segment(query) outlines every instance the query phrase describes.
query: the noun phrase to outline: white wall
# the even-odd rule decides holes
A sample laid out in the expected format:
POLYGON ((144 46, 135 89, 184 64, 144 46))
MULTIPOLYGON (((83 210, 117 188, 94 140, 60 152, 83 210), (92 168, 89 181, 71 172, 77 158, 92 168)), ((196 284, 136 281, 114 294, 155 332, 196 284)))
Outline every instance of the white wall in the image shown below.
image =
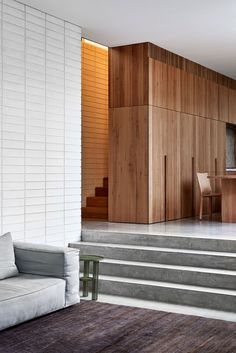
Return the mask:
POLYGON ((79 27, 36 10, 12 0, 0 0, 0 42, 0 150, 0 225, 1 233, 11 232, 14 239, 35 242, 58 244, 65 244, 72 240, 79 240, 81 228, 81 94, 81 31, 79 27))

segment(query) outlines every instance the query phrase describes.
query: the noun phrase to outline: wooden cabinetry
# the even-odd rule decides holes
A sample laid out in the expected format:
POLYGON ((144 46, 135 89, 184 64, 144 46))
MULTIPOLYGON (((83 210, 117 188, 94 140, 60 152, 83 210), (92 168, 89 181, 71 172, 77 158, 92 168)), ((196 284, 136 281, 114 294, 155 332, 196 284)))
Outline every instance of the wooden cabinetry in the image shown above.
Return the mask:
POLYGON ((181 218, 181 182, 180 178, 181 174, 180 155, 180 114, 181 113, 169 110, 167 112, 167 119, 166 130, 165 143, 167 152, 166 169, 166 219, 168 220, 181 218))
POLYGON ((236 124, 236 90, 230 89, 229 90, 229 122, 235 124, 236 124))
POLYGON ((206 94, 207 102, 207 112, 206 117, 209 118, 214 119, 218 119, 218 84, 210 80, 207 80, 206 88, 207 88, 206 94))
POLYGON ((130 45, 113 48, 109 51, 109 84, 110 88, 109 103, 110 108, 121 107, 144 105, 148 105, 148 96, 149 92, 148 85, 148 66, 147 47, 147 43, 143 43, 141 44, 130 45))
POLYGON ((228 122, 229 120, 229 90, 226 86, 220 85, 219 86, 219 119, 225 122, 228 122))
POLYGON ((189 217, 193 214, 194 210, 194 184, 195 172, 194 168, 195 144, 195 116, 181 113, 180 118, 180 182, 181 204, 181 218, 189 217))
POLYGON ((149 104, 155 106, 165 108, 167 108, 167 64, 164 63, 153 59, 149 59, 149 104))
POLYGON ((121 222, 148 223, 148 132, 148 106, 142 106, 140 107, 123 107, 110 110, 109 135, 109 199, 108 203, 109 207, 109 220, 121 222))
POLYGON ((194 75, 183 70, 181 70, 181 112, 190 114, 194 114, 194 110, 195 84, 195 77, 194 75))
MULTIPOLYGON (((227 121, 236 122, 236 94, 231 81, 209 70, 148 43, 115 48, 110 50, 110 123, 109 166, 109 220, 119 222, 151 223, 161 221, 188 217, 198 213, 199 201, 199 193, 196 177, 197 172, 219 173, 225 170, 225 126, 227 121)), ((219 187, 216 181, 212 188, 217 191, 219 187)), ((220 205, 215 204, 216 208, 220 205)))
POLYGON ((174 110, 179 112, 181 109, 181 70, 173 66, 169 65, 167 65, 167 108, 171 110, 174 110))

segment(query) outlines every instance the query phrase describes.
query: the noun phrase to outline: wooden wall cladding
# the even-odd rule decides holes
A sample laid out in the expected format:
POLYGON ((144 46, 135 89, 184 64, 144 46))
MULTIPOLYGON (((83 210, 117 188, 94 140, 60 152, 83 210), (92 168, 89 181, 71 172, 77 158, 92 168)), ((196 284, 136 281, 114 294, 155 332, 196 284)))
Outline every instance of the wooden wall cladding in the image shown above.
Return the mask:
POLYGON ((182 93, 181 84, 181 72, 179 69, 169 65, 167 67, 167 107, 170 109, 177 111, 181 111, 181 91, 182 93))
MULTIPOLYGON (((207 119, 188 114, 176 112, 163 108, 155 107, 151 107, 150 111, 149 136, 151 136, 151 146, 149 152, 149 182, 150 188, 149 192, 150 222, 154 222, 166 220, 170 220, 188 217, 198 213, 199 207, 199 189, 196 177, 196 172, 207 172, 213 175, 216 173, 223 173, 225 166, 225 123, 212 119, 207 119)), ((213 180, 212 184, 213 190, 219 190, 219 186, 213 180)))
POLYGON ((236 124, 236 90, 230 89, 229 92, 229 122, 235 124, 236 124))
POLYGON ((180 186, 181 216, 182 218, 189 217, 193 215, 195 210, 194 205, 194 201, 196 190, 194 190, 195 168, 195 116, 181 113, 180 118, 180 186))
POLYGON ((148 57, 156 60, 161 61, 167 64, 188 72, 200 77, 207 79, 214 82, 232 89, 236 90, 236 80, 232 79, 212 70, 194 62, 190 60, 168 51, 151 43, 144 43, 148 45, 148 57))
POLYGON ((109 50, 109 69, 110 67, 109 75, 110 79, 109 83, 110 87, 109 104, 110 108, 117 107, 147 105, 148 103, 148 62, 147 51, 148 47, 146 42, 142 44, 131 45, 113 48, 109 50))
POLYGON ((152 59, 150 59, 149 62, 149 104, 154 106, 163 108, 167 108, 167 99, 168 93, 167 95, 168 90, 167 85, 167 64, 163 63, 163 62, 152 59))
POLYGON ((195 96, 194 103, 194 115, 199 116, 206 117, 207 115, 207 81, 205 78, 197 76, 195 76, 195 87, 194 98, 195 96))
POLYGON ((148 106, 142 106, 140 107, 130 107, 114 108, 110 110, 109 133, 109 159, 110 163, 109 174, 109 221, 143 223, 149 223, 148 208, 148 117, 148 106))
POLYGON ((151 137, 149 140, 149 210, 150 208, 149 220, 151 223, 157 221, 166 221, 166 195, 165 191, 166 187, 166 176, 167 168, 166 164, 167 148, 166 140, 167 132, 167 109, 164 109, 153 106, 149 107, 149 136, 151 137))
MULTIPOLYGON (((199 202, 199 190, 196 178, 196 172, 221 173, 225 172, 225 146, 226 122, 236 123, 236 86, 235 81, 167 51, 148 43, 136 45, 111 49, 109 58, 110 62, 110 128, 109 217, 110 221, 144 223, 150 223, 187 217, 198 214, 199 202)), ((218 182, 212 182, 213 190, 219 190, 218 182)), ((216 201, 215 210, 220 205, 216 201)))
POLYGON ((95 187, 103 184, 103 177, 108 177, 108 50, 104 48, 96 46, 91 43, 86 41, 82 41, 82 205, 86 207, 86 198, 90 196, 94 196, 94 191, 95 187))
POLYGON ((207 97, 207 110, 206 117, 213 119, 218 119, 219 112, 218 111, 218 84, 213 81, 209 80, 207 80, 207 87, 206 91, 207 97))
POLYGON ((154 59, 149 59, 149 104, 155 106, 189 114, 222 121, 227 122, 229 121, 229 98, 231 103, 231 121, 235 116, 235 96, 234 98, 235 91, 208 79, 203 78, 196 75, 154 59))
POLYGON ((221 120, 225 122, 228 122, 229 120, 229 89, 225 86, 219 85, 219 120, 221 120))

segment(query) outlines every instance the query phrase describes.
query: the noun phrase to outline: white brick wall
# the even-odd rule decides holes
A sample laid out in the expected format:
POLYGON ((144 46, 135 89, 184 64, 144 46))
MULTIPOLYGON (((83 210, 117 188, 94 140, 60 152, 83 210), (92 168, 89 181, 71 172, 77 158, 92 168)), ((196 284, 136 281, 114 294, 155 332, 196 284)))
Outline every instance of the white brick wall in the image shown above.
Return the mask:
POLYGON ((0 224, 1 234, 10 230, 14 239, 34 242, 58 244, 63 245, 73 240, 79 240, 81 231, 81 31, 79 27, 19 3, 13 0, 0 0, 0 143, 0 210, 0 224))

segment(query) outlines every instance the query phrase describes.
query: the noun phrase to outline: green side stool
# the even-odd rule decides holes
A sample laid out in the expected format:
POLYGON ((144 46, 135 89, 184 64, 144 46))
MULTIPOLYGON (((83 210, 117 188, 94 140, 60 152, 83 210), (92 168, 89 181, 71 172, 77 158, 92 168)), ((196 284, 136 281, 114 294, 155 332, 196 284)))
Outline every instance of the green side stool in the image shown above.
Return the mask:
POLYGON ((79 260, 84 262, 84 275, 79 279, 82 281, 83 285, 83 297, 87 297, 88 295, 88 288, 89 282, 92 282, 92 300, 97 300, 98 296, 98 290, 99 270, 99 262, 104 259, 103 258, 102 256, 90 255, 81 255, 79 260), (90 275, 90 262, 92 262, 93 266, 92 278, 90 275))

